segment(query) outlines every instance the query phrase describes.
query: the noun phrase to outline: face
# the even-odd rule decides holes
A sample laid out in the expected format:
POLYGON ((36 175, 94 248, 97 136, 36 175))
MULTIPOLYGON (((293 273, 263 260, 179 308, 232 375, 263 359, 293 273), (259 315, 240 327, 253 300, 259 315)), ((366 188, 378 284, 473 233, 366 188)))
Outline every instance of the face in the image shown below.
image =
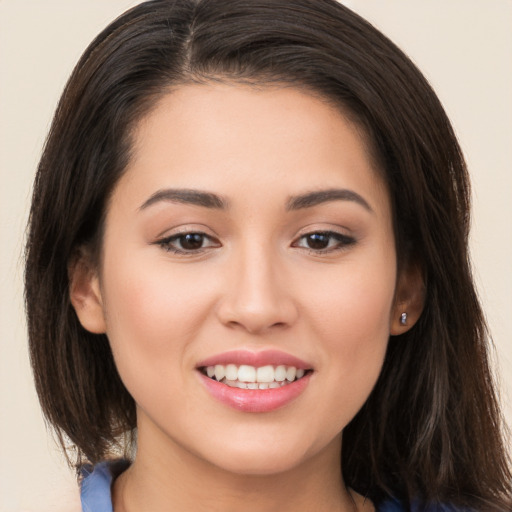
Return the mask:
POLYGON ((90 279, 82 298, 71 297, 84 326, 91 331, 107 333, 121 378, 137 404, 139 453, 154 451, 154 455, 185 453, 219 468, 239 473, 264 474, 290 469, 329 452, 339 460, 342 430, 365 402, 380 372, 390 333, 398 328, 396 255, 389 196, 356 127, 335 109, 311 95, 294 89, 271 87, 262 90, 238 85, 189 85, 165 96, 136 129, 133 156, 111 199, 107 212, 101 267, 90 279))

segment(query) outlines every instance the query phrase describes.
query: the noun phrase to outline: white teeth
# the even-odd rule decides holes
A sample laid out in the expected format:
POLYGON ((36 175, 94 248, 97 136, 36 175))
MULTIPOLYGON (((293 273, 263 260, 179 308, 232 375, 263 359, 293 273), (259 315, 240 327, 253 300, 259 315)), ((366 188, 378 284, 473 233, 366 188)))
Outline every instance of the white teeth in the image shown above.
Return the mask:
POLYGON ((298 370, 294 367, 288 367, 287 370, 286 375, 286 379, 291 382, 291 381, 295 380, 297 371, 298 370))
POLYGON ((251 383, 247 383, 236 380, 231 380, 223 379, 222 383, 230 387, 244 389, 258 389, 262 390, 279 388, 285 385, 285 382, 277 382, 275 381, 271 383, 256 383, 258 382, 251 383))
POLYGON ((214 366, 209 366, 204 369, 207 376, 225 384, 229 386, 244 389, 274 389, 298 379, 302 378, 305 374, 307 370, 290 366, 279 365, 274 368, 271 364, 258 368, 248 365, 242 365, 238 366, 234 364, 222 365, 218 364, 214 366))
POLYGON ((225 369, 224 365, 215 365, 214 370, 215 368, 215 372, 214 374, 217 381, 218 381, 222 380, 225 376, 225 369))
POLYGON ((256 380, 261 383, 270 383, 274 381, 274 374, 275 376, 274 368, 270 365, 269 365, 258 368, 256 372, 256 380))
POLYGON ((225 376, 227 380, 237 380, 238 376, 238 369, 236 365, 232 364, 227 364, 225 372, 225 376))
POLYGON ((279 382, 283 382, 286 378, 286 375, 287 371, 285 366, 281 365, 277 366, 274 373, 275 373, 275 381, 279 382))
POLYGON ((254 367, 246 365, 241 365, 238 369, 238 380, 244 382, 249 382, 253 383, 256 382, 256 370, 254 367))

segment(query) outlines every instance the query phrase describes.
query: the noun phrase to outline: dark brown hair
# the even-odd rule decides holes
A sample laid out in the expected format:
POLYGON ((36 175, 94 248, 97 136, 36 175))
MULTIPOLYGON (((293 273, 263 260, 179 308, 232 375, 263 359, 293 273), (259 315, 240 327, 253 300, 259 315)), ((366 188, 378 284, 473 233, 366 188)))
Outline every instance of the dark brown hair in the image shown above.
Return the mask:
POLYGON ((342 466, 346 484, 378 501, 392 495, 405 501, 446 502, 488 510, 509 510, 511 475, 501 430, 502 423, 487 357, 488 334, 472 280, 467 250, 469 218, 469 185, 467 171, 456 137, 437 97, 419 71, 397 47, 371 25, 333 0, 157 0, 136 6, 107 27, 84 52, 62 95, 36 176, 26 251, 26 299, 31 358, 42 409, 65 447, 69 442, 77 450, 77 464, 111 458, 124 434, 133 432, 136 422, 134 402, 119 379, 106 335, 93 335, 81 327, 69 299, 68 264, 79 247, 99 248, 107 201, 129 160, 133 127, 172 87, 193 81, 226 80, 250 84, 284 83, 309 89, 340 106, 363 127, 388 186, 393 209, 399 266, 410 260, 421 267, 425 281, 425 308, 417 325, 404 335, 391 338, 382 373, 369 399, 344 432, 342 466))

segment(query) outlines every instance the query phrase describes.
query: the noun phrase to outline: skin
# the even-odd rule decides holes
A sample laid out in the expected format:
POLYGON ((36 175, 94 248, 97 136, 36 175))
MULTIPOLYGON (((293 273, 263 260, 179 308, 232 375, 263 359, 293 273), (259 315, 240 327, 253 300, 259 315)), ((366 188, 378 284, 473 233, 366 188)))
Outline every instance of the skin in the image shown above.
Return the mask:
POLYGON ((171 503, 177 511, 372 510, 372 504, 346 489, 340 472, 341 433, 368 397, 380 372, 390 334, 400 334, 412 326, 420 313, 419 278, 412 270, 397 275, 395 244, 389 195, 357 128, 336 109, 305 91, 283 87, 253 88, 239 84, 186 85, 165 96, 136 129, 132 160, 116 187, 108 207, 100 268, 93 268, 84 257, 74 270, 70 297, 85 329, 108 334, 120 376, 137 404, 138 450, 134 463, 114 484, 114 504, 117 510, 167 510, 171 503), (277 349, 305 360, 314 371, 304 392, 285 406, 269 413, 251 413, 233 409, 213 398, 202 383, 195 366, 203 359, 234 349, 258 350, 277 349), (224 199, 227 208, 213 208, 153 197, 166 189, 207 191, 224 199), (347 190, 358 195, 324 201, 309 207, 289 209, 290 197, 328 189, 347 190), (204 232, 200 248, 177 254, 181 239, 161 243, 171 235, 204 232), (327 249, 310 248, 306 233, 333 232, 343 237, 327 236, 327 249), (399 325, 399 316, 408 311, 408 326, 399 325))

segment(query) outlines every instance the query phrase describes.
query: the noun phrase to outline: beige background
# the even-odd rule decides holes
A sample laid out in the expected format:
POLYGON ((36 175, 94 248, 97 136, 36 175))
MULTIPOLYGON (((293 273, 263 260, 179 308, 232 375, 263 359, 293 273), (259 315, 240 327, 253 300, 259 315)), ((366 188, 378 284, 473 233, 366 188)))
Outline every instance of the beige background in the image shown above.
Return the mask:
MULTIPOLYGON (((138 2, 125 0, 0 0, 0 315, 0 512, 41 511, 71 511, 76 494, 74 479, 45 430, 34 392, 28 363, 22 299, 22 245, 33 174, 57 99, 74 64, 88 43, 111 19, 138 2)), ((474 212, 472 251, 477 281, 496 344, 496 365, 501 371, 504 408, 510 425, 512 421, 512 32, 512 0, 348 0, 344 2, 379 27, 410 55, 432 82, 452 119, 466 154, 473 180, 474 212)))

